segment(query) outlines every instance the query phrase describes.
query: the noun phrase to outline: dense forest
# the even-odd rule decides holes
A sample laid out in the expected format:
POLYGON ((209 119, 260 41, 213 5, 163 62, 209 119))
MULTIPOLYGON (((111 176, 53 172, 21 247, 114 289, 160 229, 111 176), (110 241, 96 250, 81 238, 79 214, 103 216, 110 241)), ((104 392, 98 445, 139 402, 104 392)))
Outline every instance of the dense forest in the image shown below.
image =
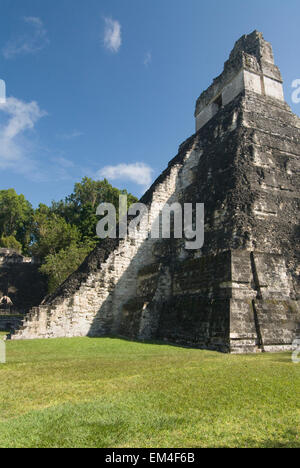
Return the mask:
POLYGON ((53 291, 60 284, 79 266, 90 251, 101 241, 96 236, 96 226, 99 219, 96 214, 97 206, 103 202, 112 203, 118 210, 119 194, 127 195, 129 204, 134 203, 137 199, 125 190, 120 190, 109 184, 107 180, 97 181, 84 177, 81 182, 75 184, 73 193, 59 202, 52 202, 51 207, 41 203, 35 210, 29 201, 22 194, 18 195, 14 189, 0 190, 0 247, 15 249, 24 255, 38 257, 41 262, 41 270, 48 278, 49 292, 53 291))

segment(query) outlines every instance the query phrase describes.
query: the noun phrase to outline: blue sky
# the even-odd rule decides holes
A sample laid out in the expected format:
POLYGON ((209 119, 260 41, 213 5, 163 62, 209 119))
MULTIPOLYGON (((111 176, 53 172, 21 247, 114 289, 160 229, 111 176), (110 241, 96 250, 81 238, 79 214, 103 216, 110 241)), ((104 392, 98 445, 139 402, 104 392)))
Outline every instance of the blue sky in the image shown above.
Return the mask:
POLYGON ((291 102, 293 80, 300 78, 299 54, 300 32, 300 0, 212 0, 208 2, 195 0, 0 0, 0 78, 6 82, 9 105, 0 111, 0 149, 1 189, 14 187, 18 193, 23 193, 35 206, 40 202, 48 203, 63 198, 72 191, 74 183, 86 175, 97 179, 106 174, 112 184, 140 196, 146 187, 166 166, 169 160, 176 154, 179 144, 194 132, 194 106, 198 96, 222 70, 235 41, 242 35, 257 29, 264 33, 265 39, 272 42, 276 61, 284 77, 286 99, 295 113, 299 113, 300 106, 291 102))

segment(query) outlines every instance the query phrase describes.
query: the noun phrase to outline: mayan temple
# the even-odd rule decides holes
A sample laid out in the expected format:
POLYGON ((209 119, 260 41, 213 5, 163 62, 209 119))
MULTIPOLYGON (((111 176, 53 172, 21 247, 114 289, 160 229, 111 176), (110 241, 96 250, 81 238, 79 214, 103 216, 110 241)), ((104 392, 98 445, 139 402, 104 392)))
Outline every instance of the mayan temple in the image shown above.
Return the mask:
POLYGON ((239 353, 290 350, 300 330, 300 119, 292 113, 284 98, 281 73, 275 64, 271 44, 265 41, 261 33, 256 31, 238 40, 221 74, 197 100, 195 114, 197 132, 181 145, 177 155, 141 199, 149 210, 147 233, 158 220, 160 208, 167 203, 205 203, 205 242, 201 249, 187 251, 184 239, 149 239, 142 230, 136 239, 106 239, 89 255, 81 266, 55 293, 44 300, 41 306, 33 308, 11 339, 23 339, 86 336, 117 336, 140 340, 165 341, 171 343, 226 352, 239 353))

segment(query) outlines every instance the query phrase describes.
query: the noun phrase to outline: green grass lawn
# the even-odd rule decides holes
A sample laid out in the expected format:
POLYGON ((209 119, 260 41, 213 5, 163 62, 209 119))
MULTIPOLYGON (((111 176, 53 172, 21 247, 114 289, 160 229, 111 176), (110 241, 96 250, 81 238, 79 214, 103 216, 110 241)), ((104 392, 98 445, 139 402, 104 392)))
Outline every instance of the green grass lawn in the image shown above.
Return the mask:
POLYGON ((161 345, 136 343, 113 339, 74 338, 66 339, 7 342, 7 353, 8 363, 0 366, 0 447, 197 447, 299 447, 299 407, 300 365, 292 364, 290 354, 265 354, 242 356, 220 354, 212 352, 161 345))

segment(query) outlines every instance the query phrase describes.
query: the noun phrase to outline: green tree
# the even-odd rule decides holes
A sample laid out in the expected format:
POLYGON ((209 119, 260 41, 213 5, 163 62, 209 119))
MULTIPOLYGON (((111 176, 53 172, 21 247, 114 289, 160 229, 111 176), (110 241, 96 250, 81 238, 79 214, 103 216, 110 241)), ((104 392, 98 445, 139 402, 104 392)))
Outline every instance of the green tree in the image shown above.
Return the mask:
POLYGON ((51 254, 46 257, 44 263, 40 269, 40 271, 48 276, 48 290, 50 294, 57 289, 81 264, 91 250, 90 244, 84 245, 77 245, 73 243, 66 248, 61 250, 56 254, 51 254))
POLYGON ((42 262, 41 271, 49 276, 49 287, 51 292, 74 271, 81 264, 85 257, 100 241, 96 236, 96 227, 98 220, 96 213, 97 206, 104 202, 112 203, 115 207, 118 215, 119 201, 119 195, 127 195, 129 205, 136 202, 136 198, 125 190, 120 190, 112 186, 106 179, 97 181, 87 177, 80 182, 75 184, 73 193, 64 200, 54 202, 49 206, 41 203, 35 211, 22 194, 18 195, 14 189, 0 191, 0 246, 15 249, 26 254, 34 255, 40 258, 42 262))
POLYGON ((82 241, 89 239, 96 243, 100 240, 96 236, 96 227, 98 220, 96 213, 97 206, 104 202, 113 204, 117 211, 118 217, 119 199, 119 195, 127 195, 128 206, 137 201, 137 198, 130 194, 125 190, 120 190, 114 187, 105 179, 100 181, 96 181, 90 178, 84 177, 81 182, 75 184, 73 193, 63 201, 56 203, 52 202, 52 210, 56 213, 64 218, 67 222, 76 226, 80 232, 82 241))
POLYGON ((127 195, 129 205, 136 202, 136 198, 125 190, 120 190, 112 186, 106 179, 99 181, 86 177, 80 182, 75 184, 73 193, 64 200, 53 202, 50 208, 41 204, 35 214, 35 232, 34 236, 36 240, 35 253, 45 259, 41 271, 49 277, 49 292, 53 291, 74 271, 78 268, 84 259, 100 240, 96 236, 96 227, 98 220, 96 213, 97 206, 103 202, 113 203, 118 213, 119 203, 119 195, 127 195))
POLYGON ((43 259, 49 255, 54 255, 59 254, 60 250, 65 249, 72 244, 77 244, 80 240, 80 233, 77 228, 77 227, 70 224, 62 217, 54 213, 46 205, 40 205, 34 214, 33 229, 34 244, 30 247, 33 254, 43 259))
POLYGON ((7 237, 13 236, 22 246, 22 250, 27 254, 31 241, 31 232, 33 217, 33 209, 30 203, 25 199, 24 195, 18 195, 14 189, 0 190, 0 236, 7 237))
POLYGON ((13 249, 20 253, 22 252, 22 244, 16 240, 14 236, 6 236, 8 237, 2 236, 0 239, 0 247, 9 249, 13 249))

